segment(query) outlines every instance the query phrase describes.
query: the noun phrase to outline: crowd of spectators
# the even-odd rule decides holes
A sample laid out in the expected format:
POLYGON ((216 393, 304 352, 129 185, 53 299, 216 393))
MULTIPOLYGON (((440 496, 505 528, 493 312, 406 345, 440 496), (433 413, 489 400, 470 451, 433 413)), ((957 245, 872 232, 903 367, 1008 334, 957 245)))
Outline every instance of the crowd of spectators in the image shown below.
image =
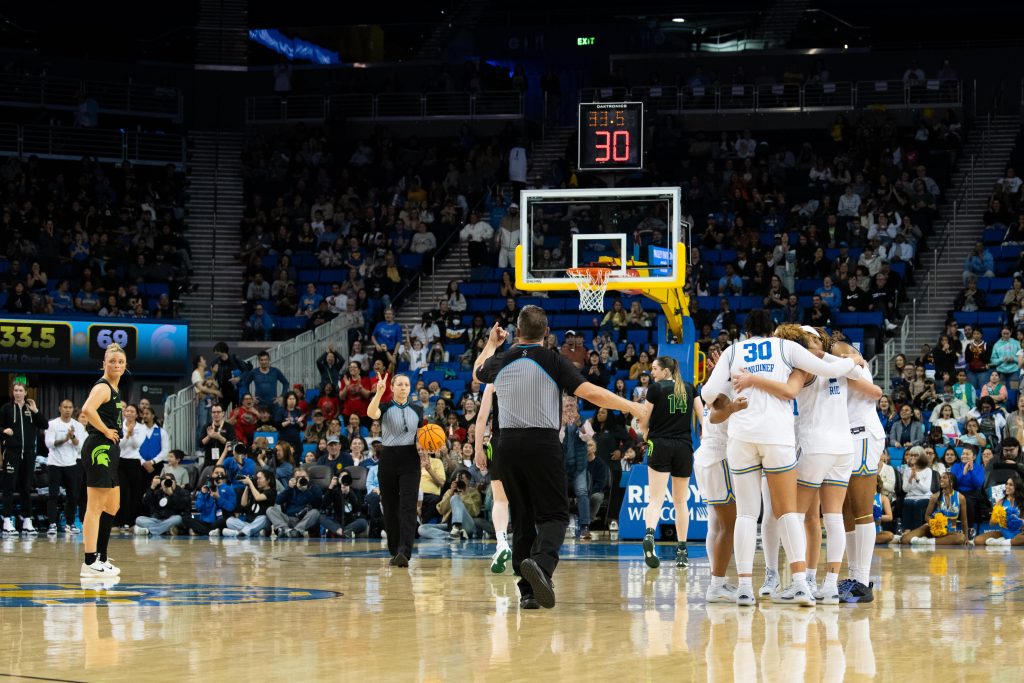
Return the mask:
POLYGON ((0 231, 4 236, 0 265, 0 304, 7 313, 125 317, 176 317, 176 300, 181 290, 192 287, 188 278, 192 268, 190 248, 185 235, 184 176, 173 167, 151 168, 126 163, 116 168, 85 157, 79 162, 40 161, 36 156, 21 160, 11 157, 0 163, 0 231))

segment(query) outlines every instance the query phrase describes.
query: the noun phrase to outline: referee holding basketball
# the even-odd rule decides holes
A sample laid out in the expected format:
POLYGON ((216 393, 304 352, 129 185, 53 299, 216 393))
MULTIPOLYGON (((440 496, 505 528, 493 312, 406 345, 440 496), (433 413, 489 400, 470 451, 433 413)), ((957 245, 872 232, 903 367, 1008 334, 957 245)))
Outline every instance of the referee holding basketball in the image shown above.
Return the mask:
POLYGON ((395 375, 391 381, 392 399, 382 408, 379 403, 387 387, 388 377, 386 372, 378 381, 367 411, 368 417, 381 422, 383 448, 378 467, 379 488, 391 566, 408 567, 417 526, 416 509, 420 479, 420 460, 416 446, 416 435, 423 418, 422 407, 409 403, 410 381, 406 375, 395 375))
POLYGON ((558 553, 568 525, 567 483, 559 435, 562 391, 603 407, 630 412, 645 420, 649 418, 651 407, 627 400, 586 381, 578 369, 555 350, 543 348, 542 343, 548 331, 546 314, 539 306, 527 305, 519 314, 517 323, 519 342, 507 351, 495 353, 506 342, 507 334, 497 323, 492 327, 487 343, 474 365, 474 376, 483 384, 494 384, 499 407, 499 424, 501 432, 501 475, 513 514, 513 570, 522 577, 519 583, 522 609, 553 608, 555 599, 551 577, 558 563, 558 553))

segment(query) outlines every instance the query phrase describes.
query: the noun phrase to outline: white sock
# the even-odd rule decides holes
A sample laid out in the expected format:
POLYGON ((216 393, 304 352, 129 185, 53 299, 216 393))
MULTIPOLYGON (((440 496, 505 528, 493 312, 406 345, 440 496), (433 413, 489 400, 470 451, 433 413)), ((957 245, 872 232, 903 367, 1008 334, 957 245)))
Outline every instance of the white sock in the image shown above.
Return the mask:
POLYGON ((857 524, 855 528, 855 533, 859 537, 857 542, 859 558, 858 561, 858 567, 859 577, 853 577, 865 585, 869 585, 872 561, 874 549, 875 527, 873 523, 857 524))
POLYGON ((804 526, 804 515, 800 513, 787 513, 778 519, 781 529, 781 540, 787 556, 787 562, 792 563, 806 560, 807 541, 804 526))
POLYGON ((838 580, 838 573, 829 572, 825 574, 824 585, 833 587, 837 586, 838 580))
POLYGON ((494 525, 497 539, 499 545, 507 546, 508 544, 506 535, 509 522, 509 503, 506 501, 502 502, 494 502, 492 509, 492 521, 494 525))
POLYGON ((792 577, 792 582, 796 583, 801 582, 806 582, 807 579, 806 572, 792 572, 791 579, 792 577))
POLYGON ((806 579, 809 584, 813 584, 816 580, 816 568, 811 568, 809 566, 805 572, 806 579))
POLYGON ((762 545, 766 568, 778 572, 778 560, 780 541, 780 525, 773 512, 767 478, 762 478, 761 487, 763 508, 761 529, 762 539, 762 545))
POLYGON ((748 574, 752 573, 753 560, 756 548, 756 517, 741 516, 736 519, 734 530, 734 554, 736 562, 737 572, 743 574, 748 574))
POLYGON ((752 591, 752 577, 748 576, 739 576, 738 579, 738 587, 741 589, 747 589, 748 591, 752 591))
POLYGON ((508 546, 507 535, 507 531, 496 531, 497 546, 508 546))
POLYGON ((846 552, 848 564, 849 577, 855 579, 858 573, 857 568, 859 565, 859 545, 855 531, 849 531, 845 533, 846 541, 846 552))
POLYGON ((826 560, 829 564, 836 563, 841 563, 846 550, 846 538, 842 513, 827 513, 823 515, 824 525, 827 533, 826 556, 826 560))
POLYGON ((723 587, 726 581, 725 577, 712 576, 711 579, 710 585, 711 589, 723 587))

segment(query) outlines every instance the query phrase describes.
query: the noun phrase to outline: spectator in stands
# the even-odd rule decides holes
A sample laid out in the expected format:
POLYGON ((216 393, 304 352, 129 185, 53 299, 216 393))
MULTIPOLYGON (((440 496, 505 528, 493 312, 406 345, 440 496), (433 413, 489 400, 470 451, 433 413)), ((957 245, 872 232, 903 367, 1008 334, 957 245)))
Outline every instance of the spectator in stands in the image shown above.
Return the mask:
MULTIPOLYGON (((245 392, 240 403, 225 422, 233 426, 236 440, 246 444, 251 443, 260 416, 255 404, 254 396, 245 392)), ((211 456, 208 452, 207 456, 208 462, 211 456)))
MULTIPOLYGON (((217 462, 226 451, 226 445, 233 435, 229 424, 225 420, 225 409, 219 404, 215 404, 210 407, 210 421, 201 426, 199 445, 206 463, 217 462)), ((244 408, 240 406, 239 410, 244 415, 244 408)))
POLYGON ((452 312, 460 314, 464 313, 467 307, 466 297, 459 291, 460 280, 450 280, 447 286, 446 293, 449 308, 452 312))
POLYGON ((317 368, 320 374, 320 385, 330 384, 336 387, 339 385, 344 368, 343 362, 341 358, 335 350, 332 343, 328 343, 327 349, 316 361, 317 368))
POLYGON ((323 489, 310 481, 307 470, 303 467, 295 468, 293 475, 288 481, 287 487, 277 498, 276 504, 267 510, 267 517, 276 537, 287 536, 292 537, 309 536, 309 530, 317 524, 320 518, 319 510, 323 500, 323 489))
POLYGON ((588 353, 581 337, 577 335, 576 330, 568 330, 565 335, 564 342, 560 351, 561 355, 569 360, 578 369, 583 370, 588 361, 588 353))
POLYGON ((162 477, 169 475, 174 477, 180 487, 187 489, 190 485, 190 474, 188 469, 181 464, 185 457, 185 453, 178 449, 172 449, 168 454, 167 459, 161 472, 162 477))
POLYGON ((956 376, 957 380, 952 386, 951 392, 954 398, 964 403, 970 409, 974 409, 978 394, 973 384, 969 382, 967 371, 963 369, 959 369, 956 376))
POLYGON ((992 255, 984 246, 983 242, 977 241, 971 253, 967 258, 964 265, 963 280, 965 286, 971 277, 994 277, 994 260, 992 255))
POLYGON ((880 245, 877 236, 868 243, 858 260, 858 266, 863 266, 868 272, 868 277, 873 277, 881 268, 882 257, 879 251, 880 245))
POLYGON ((220 459, 216 462, 216 466, 223 469, 226 475, 226 480, 235 490, 240 497, 243 485, 240 481, 242 476, 253 476, 256 472, 258 466, 257 461, 250 457, 250 450, 244 443, 235 443, 232 447, 230 453, 226 450, 222 453, 220 459))
POLYGON ((260 469, 254 477, 245 476, 242 480, 245 486, 238 505, 238 515, 226 518, 225 528, 220 533, 226 537, 251 537, 258 536, 266 527, 268 523, 266 513, 276 502, 277 492, 274 477, 267 469, 260 469))
POLYGON ((1024 442, 1024 391, 1018 391, 1016 410, 1008 415, 1006 422, 1006 427, 1004 431, 1007 439, 1011 438, 1015 439, 1019 442, 1024 442))
POLYGON ((1022 350, 1021 344, 1014 338, 1012 329, 1008 326, 1002 326, 999 339, 992 347, 989 359, 989 366, 998 372, 1005 389, 1005 385, 1011 384, 1020 375, 1020 367, 1018 363, 1018 358, 1022 350))
MULTIPOLYGON (((340 476, 343 469, 354 464, 353 456, 349 453, 343 453, 341 443, 339 437, 335 436, 331 436, 327 438, 327 453, 325 457, 318 457, 317 464, 327 467, 330 471, 332 477, 340 476)), ((360 455, 363 448, 362 438, 357 437, 353 439, 353 448, 355 443, 359 443, 360 455)))
POLYGON ((909 404, 902 406, 899 413, 900 419, 892 425, 889 432, 890 436, 890 446, 908 448, 922 445, 924 441, 924 429, 922 423, 914 419, 913 408, 909 404))
POLYGON ((848 219, 853 219, 857 218, 862 201, 860 196, 854 190, 853 185, 847 185, 843 194, 838 201, 837 211, 839 216, 848 219))
POLYGON ((460 233, 460 239, 468 244, 469 259, 471 267, 477 267, 485 265, 487 260, 487 247, 494 236, 494 229, 490 224, 480 218, 479 214, 474 211, 469 214, 469 220, 460 233))
POLYGON ((275 325, 271 316, 265 312, 263 304, 257 303, 254 308, 253 312, 246 321, 244 326, 246 338, 258 341, 269 341, 271 331, 275 325))
POLYGON ((243 393, 252 393, 259 404, 268 406, 281 403, 277 389, 279 383, 283 393, 290 388, 287 379, 279 369, 270 365, 270 353, 263 351, 257 353, 258 367, 250 370, 241 375, 238 381, 239 390, 243 393))
POLYGON ((959 293, 954 302, 954 309, 958 311, 972 312, 980 310, 984 307, 985 297, 985 293, 980 291, 977 286, 977 282, 976 278, 972 276, 968 280, 966 288, 959 293))
POLYGON ((384 312, 384 320, 378 323, 374 329, 370 339, 374 349, 374 359, 387 359, 388 355, 396 352, 399 343, 403 336, 402 328, 394 319, 394 309, 388 307, 384 312))
POLYGON ((278 429, 280 439, 290 444, 294 450, 301 451, 301 432, 305 426, 305 416, 298 406, 298 398, 293 392, 289 391, 284 394, 284 404, 276 407, 274 420, 278 429))
POLYGON ((629 371, 629 378, 632 380, 637 380, 642 373, 650 373, 652 367, 650 359, 650 356, 647 351, 640 351, 637 362, 632 365, 629 371))
POLYGON ((817 327, 832 327, 831 312, 827 306, 825 306, 820 296, 816 294, 812 298, 812 306, 806 312, 803 322, 805 324, 817 327))
MULTIPOLYGON (((470 474, 465 468, 456 472, 448 489, 436 504, 436 510, 441 516, 441 524, 421 524, 418 531, 422 538, 449 538, 453 540, 466 539, 477 536, 480 531, 478 521, 482 508, 482 500, 479 490, 472 485, 470 474)), ((426 520, 426 514, 421 517, 426 520)))
MULTIPOLYGON (((445 482, 445 469, 439 452, 426 453, 420 449, 421 472, 420 489, 422 496, 420 514, 420 518, 423 522, 427 523, 435 517, 438 511, 437 507, 441 499, 441 488, 445 482)), ((438 405, 442 404, 443 399, 438 399, 438 405)))
POLYGON ((968 380, 978 393, 988 377, 991 353, 987 343, 984 339, 980 329, 973 329, 971 337, 964 349, 964 356, 966 363, 968 380))
POLYGON ((933 478, 938 475, 929 467, 924 455, 924 449, 917 445, 906 452, 902 476, 902 488, 904 495, 902 516, 904 529, 914 529, 923 524, 925 510, 932 494, 933 478))
POLYGON ((1007 392, 1007 387, 1000 373, 996 371, 992 371, 988 381, 982 386, 981 393, 981 397, 988 397, 992 399, 997 407, 1001 408, 1005 406, 1008 397, 1007 392))
POLYGON ((725 273, 719 281, 718 286, 719 294, 723 296, 739 296, 743 294, 743 282, 740 276, 736 274, 734 264, 729 263, 725 267, 725 273))
POLYGON ((979 422, 976 418, 972 417, 967 420, 965 433, 961 435, 958 441, 958 445, 962 446, 966 444, 970 444, 980 448, 985 448, 988 444, 988 440, 985 435, 980 432, 980 427, 979 422))
POLYGON ((413 326, 409 334, 412 339, 419 340, 422 346, 425 347, 441 339, 441 333, 439 327, 433 320, 432 316, 427 312, 422 315, 421 322, 413 326))
POLYGON ((843 295, 843 299, 842 310, 846 312, 859 313, 868 311, 872 307, 871 296, 859 287, 858 282, 856 278, 851 277, 847 281, 846 286, 847 288, 843 295))

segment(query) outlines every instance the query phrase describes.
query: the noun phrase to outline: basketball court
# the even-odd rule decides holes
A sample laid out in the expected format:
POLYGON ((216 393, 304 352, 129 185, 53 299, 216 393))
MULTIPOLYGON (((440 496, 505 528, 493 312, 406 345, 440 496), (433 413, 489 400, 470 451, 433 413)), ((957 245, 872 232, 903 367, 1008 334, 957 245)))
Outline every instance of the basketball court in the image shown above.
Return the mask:
MULTIPOLYGON (((892 680, 896 676, 914 676, 915 680, 988 680, 1017 670, 1024 658, 1017 645, 1024 606, 1019 553, 1005 549, 879 550, 874 564, 875 603, 810 609, 761 603, 755 609, 704 605, 710 570, 701 545, 691 545, 691 567, 646 570, 638 544, 567 542, 556 578, 559 603, 553 610, 519 611, 514 576, 488 573, 492 542, 419 542, 409 570, 390 569, 386 550, 379 542, 296 539, 286 541, 189 538, 113 538, 110 552, 124 571, 122 581, 108 589, 83 589, 79 579, 80 543, 45 539, 0 541, 0 643, 0 677, 5 680, 104 681, 177 681, 246 676, 267 680, 383 680, 406 681, 479 680, 743 680, 892 680)), ((670 558, 672 547, 662 546, 662 557, 670 558)))

